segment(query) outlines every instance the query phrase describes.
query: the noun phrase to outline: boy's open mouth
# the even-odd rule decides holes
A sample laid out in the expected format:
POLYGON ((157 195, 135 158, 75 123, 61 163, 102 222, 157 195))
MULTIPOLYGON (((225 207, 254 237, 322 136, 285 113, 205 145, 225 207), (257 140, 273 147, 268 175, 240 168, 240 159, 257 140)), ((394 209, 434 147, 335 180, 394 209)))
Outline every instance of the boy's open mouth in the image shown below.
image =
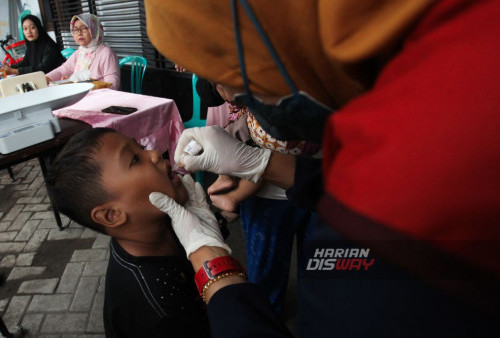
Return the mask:
POLYGON ((167 169, 167 175, 170 179, 171 181, 175 181, 179 179, 176 173, 172 170, 172 166, 168 165, 167 166, 166 171, 167 169))

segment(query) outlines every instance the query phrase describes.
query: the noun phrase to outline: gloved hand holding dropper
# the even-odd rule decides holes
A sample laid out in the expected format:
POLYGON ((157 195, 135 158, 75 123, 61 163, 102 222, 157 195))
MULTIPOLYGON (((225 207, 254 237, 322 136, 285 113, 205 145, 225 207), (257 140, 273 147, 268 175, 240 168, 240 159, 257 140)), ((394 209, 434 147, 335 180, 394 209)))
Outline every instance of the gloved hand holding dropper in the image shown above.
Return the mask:
MULTIPOLYGON (((268 178, 285 188, 291 186, 295 164, 294 156, 272 152, 267 149, 249 146, 235 139, 218 126, 200 128, 192 128, 185 130, 179 139, 175 153, 175 160, 179 166, 183 167, 190 171, 204 170, 220 174, 226 174, 257 182, 266 171, 268 178), (198 144, 192 143, 194 139, 198 144)), ((189 196, 189 202, 182 207, 166 195, 159 193, 151 193, 150 198, 151 203, 171 217, 174 230, 185 249, 189 258, 191 253, 203 246, 210 246, 223 248, 230 252, 229 248, 223 241, 217 222, 206 201, 205 194, 200 184, 193 181, 190 175, 185 175, 183 181, 189 196)))
POLYGON ((191 128, 184 131, 179 140, 175 153, 175 160, 178 166, 183 166, 186 170, 193 171, 209 171, 218 174, 225 174, 239 177, 253 182, 257 182, 263 174, 268 164, 271 154, 271 150, 248 146, 234 138, 218 126, 210 126, 201 128, 191 128), (184 150, 193 139, 203 148, 198 155, 193 155, 189 154, 184 150))

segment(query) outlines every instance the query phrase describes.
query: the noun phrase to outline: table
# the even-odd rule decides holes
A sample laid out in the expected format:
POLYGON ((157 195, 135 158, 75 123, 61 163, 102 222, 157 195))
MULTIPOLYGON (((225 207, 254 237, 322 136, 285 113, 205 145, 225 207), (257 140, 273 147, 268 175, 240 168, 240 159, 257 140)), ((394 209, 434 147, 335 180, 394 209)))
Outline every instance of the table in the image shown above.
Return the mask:
POLYGON ((114 129, 136 140, 147 149, 155 149, 163 153, 168 150, 171 163, 174 163, 173 158, 177 141, 184 128, 180 114, 174 101, 169 99, 136 94, 108 89, 98 89, 90 92, 82 99, 73 105, 53 111, 54 115, 63 118, 69 118, 79 120, 87 123, 94 127, 106 127, 114 129), (100 112, 106 108, 113 105, 138 108, 137 111, 128 115, 111 114, 100 112))
MULTIPOLYGON (((45 181, 47 170, 47 164, 51 159, 67 142, 73 135, 86 129, 90 129, 91 125, 76 120, 64 119, 60 119, 59 122, 61 128, 61 132, 57 133, 53 139, 24 148, 8 154, 0 154, 0 169, 8 169, 9 167, 38 157, 43 176, 45 181)), ((58 227, 62 230, 63 228, 59 213, 57 207, 53 202, 52 193, 49 187, 47 185, 47 189, 51 204, 58 227)))

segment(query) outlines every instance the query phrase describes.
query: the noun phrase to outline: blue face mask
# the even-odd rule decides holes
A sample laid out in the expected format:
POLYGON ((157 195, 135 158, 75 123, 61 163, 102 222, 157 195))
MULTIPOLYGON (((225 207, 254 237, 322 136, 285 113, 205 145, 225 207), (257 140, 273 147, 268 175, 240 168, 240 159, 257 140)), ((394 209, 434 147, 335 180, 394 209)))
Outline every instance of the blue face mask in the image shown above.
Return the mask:
POLYGON ((268 38, 246 0, 240 0, 240 2, 259 34, 279 70, 293 93, 289 96, 281 99, 277 105, 266 104, 253 96, 249 88, 247 76, 238 18, 236 8, 236 0, 232 0, 232 13, 240 66, 245 94, 240 94, 235 97, 235 102, 248 107, 259 123, 264 130, 273 137, 279 140, 298 140, 321 144, 322 135, 328 116, 332 113, 332 109, 315 100, 305 93, 298 91, 295 85, 287 72, 268 38))

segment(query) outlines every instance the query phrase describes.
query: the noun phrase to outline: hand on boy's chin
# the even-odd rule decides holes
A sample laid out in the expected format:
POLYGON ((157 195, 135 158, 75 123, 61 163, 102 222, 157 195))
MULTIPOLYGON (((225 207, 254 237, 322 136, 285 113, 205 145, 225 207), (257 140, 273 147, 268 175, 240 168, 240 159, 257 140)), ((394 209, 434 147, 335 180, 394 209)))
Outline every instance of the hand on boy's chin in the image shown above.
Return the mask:
POLYGON ((186 188, 183 183, 183 178, 182 180, 183 175, 179 174, 175 174, 177 178, 176 180, 172 181, 172 182, 175 187, 175 196, 173 196, 174 200, 178 203, 182 205, 184 205, 189 199, 188 192, 186 188))

